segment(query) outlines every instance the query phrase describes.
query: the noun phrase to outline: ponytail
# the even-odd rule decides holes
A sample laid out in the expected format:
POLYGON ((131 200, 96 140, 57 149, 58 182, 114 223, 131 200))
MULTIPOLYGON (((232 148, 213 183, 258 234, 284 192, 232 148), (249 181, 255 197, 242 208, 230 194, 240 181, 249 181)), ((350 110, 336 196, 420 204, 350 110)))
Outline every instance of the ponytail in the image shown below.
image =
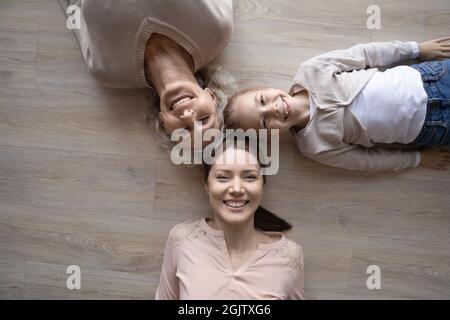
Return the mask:
POLYGON ((293 226, 283 219, 279 217, 275 214, 271 212, 260 206, 259 206, 255 212, 254 219, 254 226, 259 229, 263 231, 276 231, 281 232, 290 230, 293 226))

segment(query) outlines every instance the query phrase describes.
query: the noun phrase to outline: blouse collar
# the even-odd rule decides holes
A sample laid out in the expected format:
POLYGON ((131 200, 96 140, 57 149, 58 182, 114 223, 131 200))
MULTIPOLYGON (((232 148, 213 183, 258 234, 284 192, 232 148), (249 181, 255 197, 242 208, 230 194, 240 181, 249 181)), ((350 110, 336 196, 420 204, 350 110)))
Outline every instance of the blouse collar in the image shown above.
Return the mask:
MULTIPOLYGON (((273 238, 275 237, 280 239, 276 241, 268 243, 258 243, 258 249, 263 249, 268 250, 275 249, 281 246, 286 242, 286 238, 284 234, 282 232, 270 231, 259 231, 266 235, 273 238)), ((224 232, 221 230, 212 228, 207 222, 207 217, 201 219, 201 225, 203 229, 206 233, 214 236, 219 237, 224 239, 225 237, 224 232)))

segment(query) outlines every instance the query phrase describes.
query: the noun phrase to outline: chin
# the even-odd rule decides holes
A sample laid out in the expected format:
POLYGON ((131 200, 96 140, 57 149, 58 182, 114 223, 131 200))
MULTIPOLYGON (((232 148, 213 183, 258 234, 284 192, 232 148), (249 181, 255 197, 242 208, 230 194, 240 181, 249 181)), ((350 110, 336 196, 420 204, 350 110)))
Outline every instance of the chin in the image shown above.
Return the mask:
POLYGON ((279 132, 281 134, 285 134, 283 133, 289 132, 289 131, 292 126, 286 126, 281 128, 280 127, 279 132))
POLYGON ((246 210, 242 212, 229 212, 229 211, 225 209, 220 213, 220 217, 222 221, 226 223, 232 225, 239 225, 244 224, 250 220, 252 216, 251 212, 249 212, 246 210))
POLYGON ((246 225, 249 221, 249 217, 245 219, 240 218, 222 217, 223 222, 227 225, 230 226, 239 226, 246 225))
POLYGON ((274 128, 269 129, 272 130, 279 130, 279 133, 280 135, 285 133, 288 132, 289 132, 290 128, 289 126, 284 126, 286 127, 282 126, 284 127, 274 128))

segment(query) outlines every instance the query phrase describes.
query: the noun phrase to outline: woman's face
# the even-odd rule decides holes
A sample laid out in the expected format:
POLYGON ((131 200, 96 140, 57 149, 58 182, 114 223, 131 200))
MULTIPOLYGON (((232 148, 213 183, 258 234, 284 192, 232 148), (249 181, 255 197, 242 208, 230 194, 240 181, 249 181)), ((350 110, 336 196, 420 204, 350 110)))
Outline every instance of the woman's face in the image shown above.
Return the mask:
POLYGON ((167 134, 171 134, 175 129, 187 129, 193 137, 194 127, 194 121, 200 122, 203 130, 211 128, 218 128, 219 125, 216 113, 216 97, 212 91, 208 88, 203 89, 199 86, 190 82, 180 81, 167 86, 161 94, 160 107, 160 118, 167 134))
POLYGON ((260 203, 262 197, 263 181, 258 163, 255 156, 247 151, 230 147, 217 156, 214 163, 211 168, 205 187, 209 200, 211 206, 217 219, 226 224, 241 224, 252 219, 254 214, 260 203))
POLYGON ((243 93, 236 98, 234 103, 231 107, 233 108, 232 113, 234 118, 238 120, 239 127, 245 130, 250 128, 257 129, 279 129, 280 133, 288 131, 292 127, 296 125, 298 120, 301 116, 301 112, 297 102, 288 94, 281 90, 269 88, 263 89, 254 89, 243 93))

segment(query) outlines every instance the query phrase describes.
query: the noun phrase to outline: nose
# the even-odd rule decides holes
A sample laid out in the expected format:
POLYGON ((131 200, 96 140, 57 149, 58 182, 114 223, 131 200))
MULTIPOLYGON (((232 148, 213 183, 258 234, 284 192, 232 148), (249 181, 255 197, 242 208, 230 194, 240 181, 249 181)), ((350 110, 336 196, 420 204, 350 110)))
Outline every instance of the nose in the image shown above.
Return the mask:
POLYGON ((195 116, 196 112, 195 110, 191 108, 186 108, 188 109, 181 110, 179 116, 180 120, 182 120, 185 125, 188 126, 194 126, 195 116))
POLYGON ((244 191, 244 190, 241 184, 241 179, 237 177, 233 180, 233 183, 231 187, 230 185, 229 192, 232 194, 238 195, 243 193, 244 191))
POLYGON ((279 105, 275 100, 274 102, 267 106, 267 107, 264 111, 264 115, 267 116, 271 117, 278 118, 280 112, 279 111, 279 105))
POLYGON ((276 102, 275 101, 272 105, 272 113, 275 118, 278 118, 279 112, 279 104, 276 102))

